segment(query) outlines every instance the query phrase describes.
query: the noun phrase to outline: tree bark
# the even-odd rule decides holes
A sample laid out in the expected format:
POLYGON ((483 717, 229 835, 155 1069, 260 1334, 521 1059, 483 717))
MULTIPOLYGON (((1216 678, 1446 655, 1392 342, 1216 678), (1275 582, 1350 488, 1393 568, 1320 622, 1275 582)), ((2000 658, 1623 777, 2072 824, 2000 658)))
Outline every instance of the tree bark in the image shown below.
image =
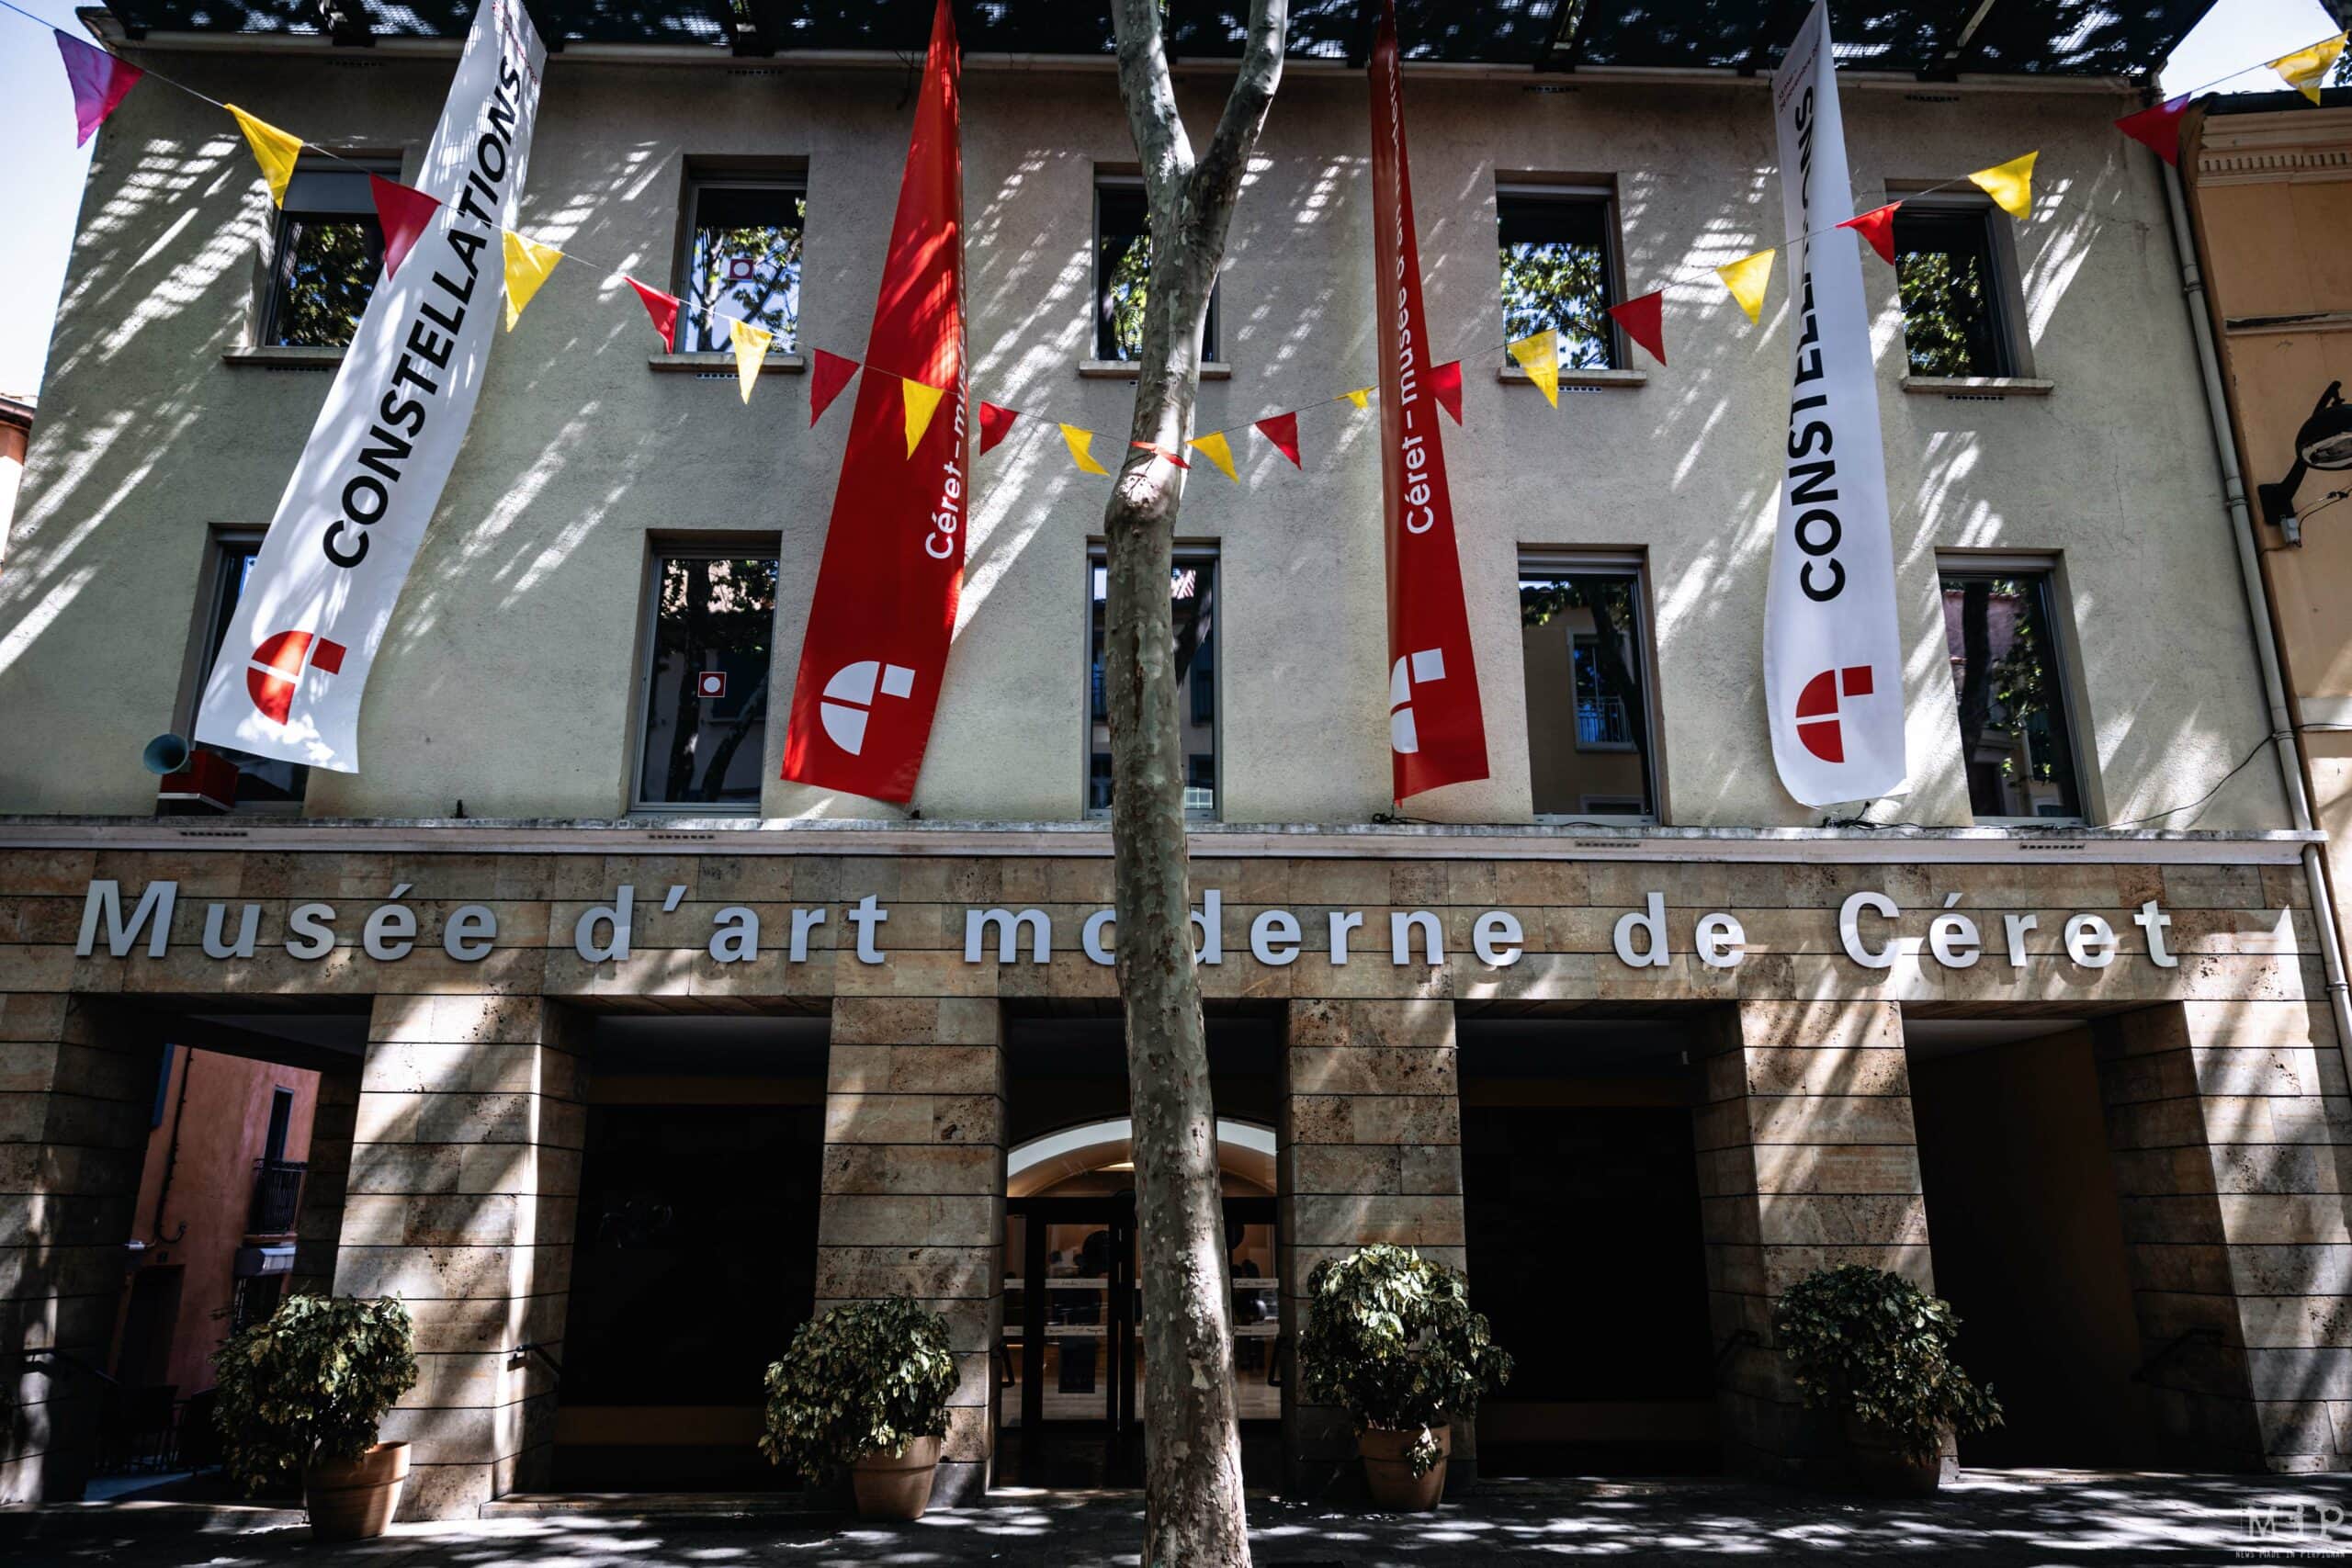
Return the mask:
POLYGON ((1119 81, 1143 169, 1153 244, 1131 438, 1159 450, 1129 449, 1106 509, 1107 600, 1104 681, 1112 753, 1117 973, 1125 1007, 1141 1278, 1147 1512, 1146 1568, 1238 1568, 1250 1563, 1233 1377, 1227 1267, 1215 1121, 1191 927, 1182 750, 1170 603, 1173 542, 1185 474, 1163 454, 1182 454, 1192 423, 1205 318, 1244 171, 1282 76, 1287 0, 1252 0, 1246 52, 1211 145, 1197 164, 1173 97, 1157 0, 1115 0, 1119 81))

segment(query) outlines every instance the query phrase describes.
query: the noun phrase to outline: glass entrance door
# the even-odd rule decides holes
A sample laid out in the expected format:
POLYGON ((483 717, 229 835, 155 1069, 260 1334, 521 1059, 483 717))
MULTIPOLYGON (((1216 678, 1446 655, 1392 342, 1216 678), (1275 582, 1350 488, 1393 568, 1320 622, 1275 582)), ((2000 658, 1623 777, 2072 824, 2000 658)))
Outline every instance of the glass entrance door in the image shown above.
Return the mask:
MULTIPOLYGON (((1132 1193, 1103 1197, 1035 1198, 1008 1201, 1005 1295, 997 1365, 1001 1451, 1021 1484, 1064 1486, 1125 1484, 1139 1480, 1142 1454, 1140 1393, 1147 1369, 1138 1335, 1141 1299, 1132 1193)), ((1280 1418, 1273 1199, 1226 1200, 1236 1352, 1234 1371, 1247 1450, 1253 1425, 1262 1438, 1280 1418)))

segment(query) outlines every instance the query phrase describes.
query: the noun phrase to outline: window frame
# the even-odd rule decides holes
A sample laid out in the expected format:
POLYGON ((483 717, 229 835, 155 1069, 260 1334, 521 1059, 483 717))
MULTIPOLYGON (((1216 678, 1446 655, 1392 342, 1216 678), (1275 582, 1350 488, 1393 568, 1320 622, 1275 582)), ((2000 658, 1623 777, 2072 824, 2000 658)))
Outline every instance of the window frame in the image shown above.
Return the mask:
MULTIPOLYGON (((1082 694, 1080 771, 1081 820, 1107 821, 1110 810, 1091 805, 1094 757, 1093 657, 1093 571, 1107 568, 1107 547, 1103 539, 1091 538, 1086 546, 1084 588, 1081 602, 1080 690, 1082 694)), ((1212 710, 1209 725, 1215 809, 1204 812, 1187 807, 1184 815, 1188 823, 1213 823, 1224 820, 1225 774, 1223 659, 1212 656, 1209 678, 1212 710)), ((1216 592, 1223 589, 1222 551, 1217 540, 1177 540, 1172 548, 1171 568, 1206 561, 1217 566, 1216 592)), ((1180 721, 1191 708, 1190 675, 1177 692, 1180 721)), ((1192 753, 1188 749, 1183 753, 1186 788, 1193 787, 1189 782, 1192 753)), ((1211 637, 1220 635, 1221 628, 1212 623, 1211 637)), ((1107 728, 1107 702, 1102 722, 1107 728)))
MULTIPOLYGON (((217 639, 224 635, 238 597, 238 575, 231 564, 258 552, 266 536, 266 526, 245 525, 214 525, 208 528, 184 665, 186 675, 173 709, 173 733, 193 739, 198 710, 221 650, 217 639)), ((241 797, 232 805, 232 816, 300 816, 304 813, 310 767, 289 762, 294 771, 291 800, 248 800, 241 797)))
MULTIPOLYGON (((1124 366, 1139 365, 1139 360, 1119 359, 1105 352, 1106 321, 1102 309, 1105 284, 1102 275, 1102 198, 1105 189, 1145 193, 1145 183, 1140 173, 1097 169, 1091 187, 1089 257, 1089 314, 1088 355, 1093 362, 1124 366)), ((1204 327, 1200 358, 1203 365, 1220 364, 1222 267, 1213 285, 1204 327)), ((1148 201, 1146 196, 1148 233, 1148 201)))
MULTIPOLYGON (((767 746, 763 727, 776 716, 772 678, 769 718, 763 723, 761 798, 749 802, 667 802, 644 799, 645 748, 650 741, 649 715, 660 609, 660 570, 664 562, 675 559, 718 559, 775 558, 778 564, 777 603, 770 614, 780 616, 783 606, 781 534, 752 531, 741 538, 698 535, 684 536, 648 536, 639 570, 640 590, 628 741, 624 758, 626 815, 762 817, 765 810, 767 746)), ((772 675, 779 649, 778 624, 773 617, 769 653, 772 675)))
MULTIPOLYGON (((1505 202, 1526 201, 1564 205, 1589 204, 1599 207, 1601 215, 1603 288, 1607 301, 1600 317, 1610 362, 1606 367, 1570 367, 1562 359, 1561 377, 1632 369, 1625 333, 1608 310, 1624 302, 1626 297, 1621 209, 1617 186, 1612 177, 1581 176, 1551 179, 1523 175, 1512 178, 1498 173, 1494 187, 1498 265, 1496 297, 1499 310, 1503 308, 1502 278, 1498 265, 1505 202)), ((1518 367, 1506 348, 1502 363, 1507 369, 1518 367)))
MULTIPOLYGON (((713 188, 774 190, 796 194, 806 203, 810 187, 806 162, 763 162, 735 168, 724 161, 689 161, 683 175, 678 230, 673 253, 671 281, 684 314, 692 315, 701 308, 691 284, 691 268, 700 201, 705 192, 713 188)), ((780 341, 772 346, 772 355, 779 360, 802 353, 799 322, 806 308, 808 274, 807 258, 808 220, 805 211, 802 219, 800 297, 796 305, 795 328, 790 343, 780 341)), ((692 324, 682 321, 679 337, 682 345, 691 344, 692 324)), ((681 346, 680 353, 730 352, 723 347, 707 351, 693 346, 681 346)))
MULTIPOLYGON (((2075 776, 2075 809, 2073 813, 1989 816, 1977 814, 1969 800, 1971 821, 1982 827, 2079 828, 2092 826, 2097 813, 2091 751, 2086 747, 2083 716, 2087 701, 2078 680, 2072 619, 2063 612, 2065 584, 2063 556, 2057 553, 1938 551, 1935 557, 1939 631, 1943 630, 1942 609, 1946 578, 1994 576, 2030 579, 2038 582, 2041 609, 2049 638, 2052 686, 2064 703, 2058 728, 2063 733, 2075 776)), ((1968 757, 1961 756, 1961 782, 1963 799, 1968 797, 1968 757)), ((1958 690, 1953 688, 1954 744, 1960 742, 1958 690)), ((1943 663, 1949 680, 1951 655, 1947 633, 1943 663)))
MULTIPOLYGON (((1643 744, 1619 747, 1587 747, 1577 740, 1575 750, 1600 754, 1637 753, 1643 757, 1646 788, 1652 809, 1645 813, 1605 813, 1593 810, 1586 803, 1594 798, 1623 798, 1593 792, 1579 792, 1579 809, 1573 813, 1530 812, 1536 824, 1602 827, 1657 827, 1666 819, 1665 765, 1662 746, 1661 694, 1657 682, 1655 618, 1645 552, 1523 547, 1517 552, 1514 584, 1532 576, 1619 575, 1633 579, 1633 597, 1642 618, 1636 643, 1637 674, 1646 701, 1641 717, 1643 744)), ((1522 690, 1523 717, 1532 720, 1534 694, 1522 690)), ((1575 727, 1575 694, 1569 692, 1567 723, 1575 727)), ((1524 750, 1529 769, 1532 807, 1532 754, 1524 750)))
POLYGON ((1993 276, 1989 281, 1990 335, 2003 367, 1964 378, 1942 378, 1910 368, 1906 320, 1902 304, 1899 268, 1903 251, 1897 247, 1894 300, 1899 343, 1905 355, 1902 373, 1907 378, 2007 380, 2032 379, 2034 372, 2021 266, 2016 249, 2013 223, 1997 220, 2003 216, 1988 196, 1974 190, 1936 189, 1918 195, 1908 194, 1901 183, 1890 183, 1885 192, 1889 200, 1902 204, 1894 221, 1899 227, 1906 211, 1917 217, 1968 217, 1982 224, 1986 242, 1986 254, 1993 276))
MULTIPOLYGON (((380 224, 372 203, 365 209, 350 214, 326 214, 321 209, 299 206, 273 209, 259 263, 250 338, 253 349, 262 353, 345 354, 351 344, 288 344, 278 342, 278 327, 288 286, 287 270, 292 259, 288 242, 290 224, 307 216, 357 218, 379 222, 380 245, 380 224)), ((405 179, 404 161, 401 153, 376 149, 332 150, 332 156, 305 149, 297 160, 292 178, 298 179, 305 173, 375 175, 398 183, 405 179)), ((383 280, 380 271, 370 288, 369 300, 383 280)))

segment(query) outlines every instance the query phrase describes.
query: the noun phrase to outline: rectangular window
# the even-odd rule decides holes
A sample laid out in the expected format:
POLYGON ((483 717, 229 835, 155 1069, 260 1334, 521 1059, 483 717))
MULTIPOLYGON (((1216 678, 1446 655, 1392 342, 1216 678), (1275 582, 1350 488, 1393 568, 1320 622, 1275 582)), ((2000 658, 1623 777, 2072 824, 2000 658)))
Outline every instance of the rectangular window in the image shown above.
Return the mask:
MULTIPOLYGON (((1170 578, 1170 609, 1174 633, 1173 654, 1181 718, 1185 720, 1180 744, 1185 758, 1184 806, 1189 816, 1214 819, 1218 810, 1217 725, 1215 692, 1215 604, 1217 557, 1213 547, 1178 546, 1170 578)), ((1108 575, 1102 547, 1089 550, 1089 637, 1090 704, 1087 809, 1091 816, 1107 813, 1112 798, 1110 733, 1103 696, 1108 575)))
POLYGON ((1605 186, 1505 186, 1497 191, 1501 288, 1507 341, 1516 341, 1553 328, 1558 332, 1560 366, 1571 369, 1613 369, 1623 364, 1617 332, 1604 311, 1620 301, 1614 194, 1605 186))
POLYGON ((2052 574, 2048 567, 1949 563, 1941 574, 1944 621, 1972 810, 1978 819, 2081 819, 2083 813, 2062 656, 2057 640, 2052 574))
POLYGON ((1909 374, 1925 377, 2011 377, 2020 373, 2011 329, 2011 278, 1993 220, 1995 209, 1987 203, 1939 197, 1906 199, 1894 219, 1894 240, 1909 374))
POLYGON ((726 316, 774 332, 773 354, 796 351, 806 210, 806 182, 800 178, 710 178, 690 182, 686 246, 682 259, 679 295, 687 302, 679 339, 681 352, 723 353, 732 347, 726 316))
MULTIPOLYGON (((194 689, 181 733, 192 734, 195 707, 209 682, 216 661, 224 655, 223 642, 263 542, 262 530, 240 530, 215 533, 210 565, 210 589, 194 689)), ((207 746, 233 763, 239 771, 235 809, 263 812, 290 812, 299 807, 306 791, 308 769, 291 761, 260 757, 218 746, 207 746)), ((235 657, 242 662, 253 650, 241 649, 235 657)))
POLYGON ((636 792, 638 806, 757 811, 760 800, 778 568, 774 553, 664 549, 653 561, 642 706, 642 754, 636 792))
POLYGON ((383 261, 383 238, 368 179, 372 173, 398 179, 398 163, 379 160, 345 161, 305 157, 293 172, 277 220, 265 346, 348 346, 376 284, 383 261))
POLYGON ((1621 558, 1532 555, 1522 557, 1519 573, 1532 808, 1539 817, 1656 820, 1655 751, 1645 594, 1640 561, 1621 558))
MULTIPOLYGON (((1102 175, 1096 181, 1095 307, 1095 358, 1103 361, 1131 362, 1141 357, 1151 252, 1148 199, 1139 175, 1102 175)), ((1213 290, 1204 333, 1202 358, 1213 362, 1218 358, 1218 290, 1213 290)))

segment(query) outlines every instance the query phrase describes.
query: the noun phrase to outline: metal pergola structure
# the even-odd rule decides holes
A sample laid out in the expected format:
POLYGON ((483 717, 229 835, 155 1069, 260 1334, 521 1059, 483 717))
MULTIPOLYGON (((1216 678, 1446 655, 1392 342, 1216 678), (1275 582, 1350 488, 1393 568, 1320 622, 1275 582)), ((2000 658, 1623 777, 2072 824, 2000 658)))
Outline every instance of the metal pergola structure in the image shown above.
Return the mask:
MULTIPOLYGON (((1803 0, 1398 0, 1400 35, 1408 60, 1565 73, 1602 68, 1723 70, 1749 75, 1769 68, 1804 15, 1803 0)), ((1864 0, 1835 8, 1839 60, 1844 66, 1946 81, 1965 73, 2119 77, 2154 71, 2211 0, 1864 0)), ((927 35, 933 0, 523 0, 552 51, 569 44, 697 46, 753 58, 817 51, 920 53, 927 35)), ((111 0, 106 8, 133 39, 153 34, 316 36, 350 48, 394 39, 431 39, 461 37, 475 7, 467 0, 111 0)), ((1107 57, 1113 48, 1110 12, 1103 0, 955 0, 965 51, 978 55, 1107 57)), ((1293 59, 1363 65, 1378 6, 1368 0, 1295 0, 1289 34, 1293 59)), ((1171 51, 1180 59, 1238 58, 1247 0, 1166 0, 1171 51)))

